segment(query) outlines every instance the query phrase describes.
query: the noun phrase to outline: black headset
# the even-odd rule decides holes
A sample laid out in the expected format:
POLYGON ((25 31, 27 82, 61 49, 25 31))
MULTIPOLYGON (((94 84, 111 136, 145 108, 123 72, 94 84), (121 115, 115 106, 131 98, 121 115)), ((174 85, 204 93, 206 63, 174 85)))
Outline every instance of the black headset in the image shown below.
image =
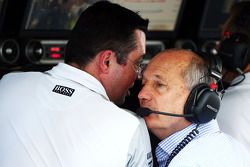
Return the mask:
POLYGON ((243 71, 247 65, 250 61, 250 40, 248 36, 242 33, 235 33, 228 36, 228 37, 221 41, 218 51, 218 54, 221 58, 223 67, 230 71, 235 71, 236 73, 237 68, 241 69, 243 71))
MULTIPOLYGON (((187 120, 191 122, 198 123, 206 123, 216 118, 218 111, 219 111, 221 98, 217 91, 217 85, 218 84, 214 85, 213 84, 209 85, 205 83, 201 83, 197 85, 191 90, 184 107, 184 114, 191 114, 194 116, 190 117, 186 117, 187 120), (212 87, 215 86, 214 88, 212 87)), ((218 56, 205 54, 206 53, 199 52, 198 55, 202 57, 205 61, 206 62, 208 62, 208 70, 209 74, 208 75, 218 81, 221 79, 222 75, 222 67, 220 58, 218 56)))

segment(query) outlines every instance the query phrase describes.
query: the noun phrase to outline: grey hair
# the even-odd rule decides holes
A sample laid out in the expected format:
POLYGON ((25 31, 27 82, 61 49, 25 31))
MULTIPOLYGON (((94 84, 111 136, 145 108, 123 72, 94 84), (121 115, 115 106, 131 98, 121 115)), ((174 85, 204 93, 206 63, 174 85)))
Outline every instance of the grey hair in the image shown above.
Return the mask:
POLYGON ((187 88, 190 90, 197 85, 201 83, 205 83, 209 85, 213 80, 209 75, 209 66, 207 62, 206 62, 201 58, 197 56, 194 56, 189 64, 186 68, 182 73, 184 80, 186 83, 187 88))

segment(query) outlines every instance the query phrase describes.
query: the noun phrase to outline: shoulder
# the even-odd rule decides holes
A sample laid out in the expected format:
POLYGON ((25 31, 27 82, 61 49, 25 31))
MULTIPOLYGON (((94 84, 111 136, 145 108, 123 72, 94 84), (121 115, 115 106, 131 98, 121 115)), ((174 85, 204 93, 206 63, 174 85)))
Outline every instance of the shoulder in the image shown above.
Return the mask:
POLYGON ((123 108, 119 108, 118 106, 114 105, 113 108, 118 111, 115 115, 116 115, 122 118, 125 122, 128 121, 135 124, 139 127, 140 126, 144 126, 145 124, 145 123, 144 119, 140 117, 134 112, 130 110, 123 108))
POLYGON ((24 81, 28 82, 28 80, 33 80, 38 77, 41 77, 42 73, 40 72, 27 72, 15 71, 17 72, 12 72, 4 75, 1 79, 1 83, 14 83, 16 84, 22 81, 24 81))
POLYGON ((128 165, 131 166, 147 166, 149 167, 153 165, 153 161, 151 147, 150 139, 146 124, 145 123, 144 119, 138 116, 133 112, 125 109, 125 112, 127 112, 138 121, 138 125, 136 129, 133 134, 133 136, 131 140, 128 152, 128 165))

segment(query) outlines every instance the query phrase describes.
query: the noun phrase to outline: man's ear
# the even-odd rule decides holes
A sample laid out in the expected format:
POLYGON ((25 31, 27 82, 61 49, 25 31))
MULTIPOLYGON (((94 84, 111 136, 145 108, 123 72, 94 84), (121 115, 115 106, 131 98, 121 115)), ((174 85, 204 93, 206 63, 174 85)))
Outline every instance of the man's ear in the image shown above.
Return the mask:
POLYGON ((116 54, 112 51, 110 50, 106 50, 101 52, 100 51, 98 65, 100 70, 101 70, 102 73, 108 73, 111 65, 114 62, 112 62, 114 59, 114 54, 116 54))

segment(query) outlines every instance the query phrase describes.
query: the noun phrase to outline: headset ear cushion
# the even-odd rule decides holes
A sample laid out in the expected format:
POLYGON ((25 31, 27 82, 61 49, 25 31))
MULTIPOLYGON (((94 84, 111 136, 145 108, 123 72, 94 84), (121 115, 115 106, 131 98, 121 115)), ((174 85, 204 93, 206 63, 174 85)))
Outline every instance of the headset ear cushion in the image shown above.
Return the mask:
POLYGON ((191 122, 198 123, 204 123, 208 122, 213 119, 215 119, 220 107, 220 98, 216 92, 211 90, 210 89, 207 84, 199 84, 193 88, 190 93, 190 94, 187 99, 186 103, 184 107, 184 114, 193 114, 193 117, 187 117, 186 119, 191 122))

